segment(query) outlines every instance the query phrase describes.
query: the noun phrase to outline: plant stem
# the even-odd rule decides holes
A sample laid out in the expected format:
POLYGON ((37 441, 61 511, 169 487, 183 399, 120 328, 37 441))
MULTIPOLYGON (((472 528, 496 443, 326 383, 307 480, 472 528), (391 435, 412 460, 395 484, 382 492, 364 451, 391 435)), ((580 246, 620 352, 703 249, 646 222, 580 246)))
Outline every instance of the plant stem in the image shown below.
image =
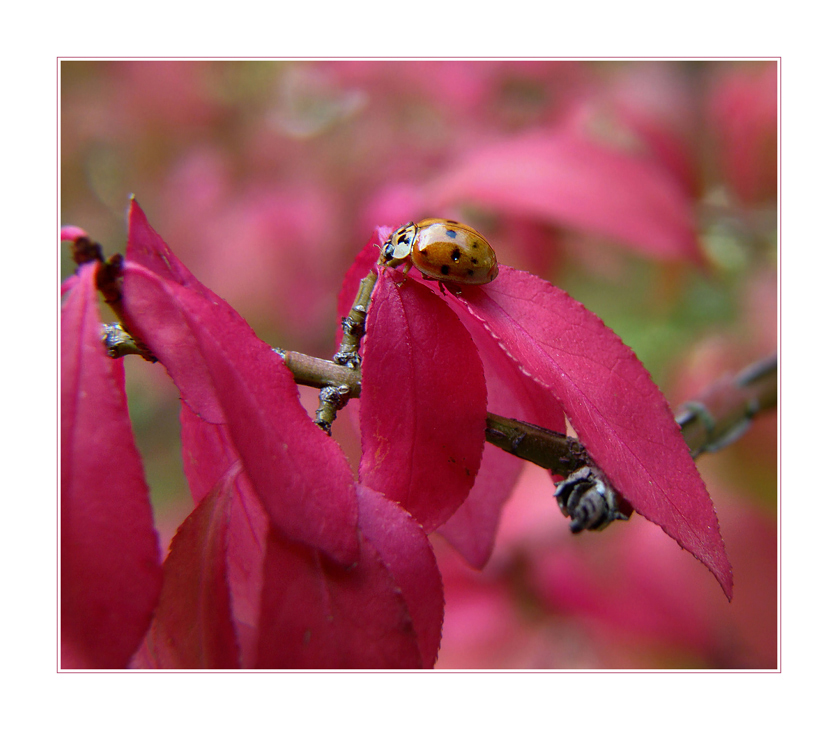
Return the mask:
POLYGON ((344 386, 349 388, 349 398, 356 398, 360 396, 361 378, 361 372, 335 363, 335 362, 292 351, 276 348, 273 350, 281 356, 292 373, 297 384, 319 388, 344 386))
POLYGON ((355 370, 360 370, 360 357, 358 353, 361 339, 365 332, 365 323, 373 290, 377 279, 377 269, 373 266, 369 273, 360 281, 359 288, 352 306, 347 316, 342 321, 343 337, 337 353, 332 360, 339 365, 355 370))
POLYGON ((507 452, 565 477, 591 462, 581 442, 574 438, 528 423, 487 412, 486 441, 507 452))
POLYGON ((101 245, 82 235, 72 242, 72 256, 78 266, 95 262, 97 266, 95 277, 96 285, 104 300, 119 319, 119 323, 103 325, 103 339, 108 349, 108 354, 114 358, 130 354, 138 354, 150 362, 157 361, 150 349, 137 337, 131 333, 122 303, 122 291, 121 282, 123 259, 122 255, 117 253, 104 260, 101 245))
MULTIPOLYGON (((728 374, 715 381, 696 398, 682 405, 677 412, 676 419, 694 458, 703 453, 711 453, 726 447, 744 434, 756 416, 775 407, 777 400, 777 358, 775 354, 747 367, 735 375, 728 374)), ((488 442, 516 456, 550 470, 554 474, 566 477, 582 467, 593 463, 582 444, 576 439, 542 427, 488 412, 485 433, 488 442)), ((321 389, 325 394, 321 401, 323 409, 334 408, 325 419, 330 424, 339 407, 348 399, 360 397, 362 385, 360 370, 301 353, 274 348, 291 372, 297 384, 321 389)), ((117 323, 103 326, 104 339, 112 357, 143 353, 117 323)))
POLYGON ((715 381, 695 399, 683 404, 675 416, 694 458, 705 452, 710 453, 720 450, 737 440, 746 431, 757 414, 776 407, 777 399, 777 353, 769 357, 754 363, 734 375, 726 374, 715 381))

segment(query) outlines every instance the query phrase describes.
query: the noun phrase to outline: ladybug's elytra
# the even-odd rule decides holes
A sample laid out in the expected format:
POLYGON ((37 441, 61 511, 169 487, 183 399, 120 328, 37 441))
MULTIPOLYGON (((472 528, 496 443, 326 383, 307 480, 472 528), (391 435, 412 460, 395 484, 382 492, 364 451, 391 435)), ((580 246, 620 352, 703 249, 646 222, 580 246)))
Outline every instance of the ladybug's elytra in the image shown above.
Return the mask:
POLYGON ((414 265, 427 279, 464 284, 487 284, 498 276, 498 267, 495 252, 483 236, 469 226, 449 219, 429 218, 416 223, 410 222, 393 231, 382 251, 381 262, 391 266, 406 264, 405 271, 414 265))

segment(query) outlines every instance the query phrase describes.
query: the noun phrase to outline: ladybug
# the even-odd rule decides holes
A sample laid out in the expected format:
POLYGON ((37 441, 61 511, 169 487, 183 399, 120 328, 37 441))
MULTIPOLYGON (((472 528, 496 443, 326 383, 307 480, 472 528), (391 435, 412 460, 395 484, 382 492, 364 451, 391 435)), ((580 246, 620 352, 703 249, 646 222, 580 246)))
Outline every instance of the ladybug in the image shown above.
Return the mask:
POLYGON ((394 231, 383 247, 380 263, 391 266, 406 264, 405 273, 414 265, 426 279, 463 284, 485 284, 495 279, 499 272, 495 252, 483 236, 469 226, 449 219, 429 218, 415 223, 409 222, 394 231))

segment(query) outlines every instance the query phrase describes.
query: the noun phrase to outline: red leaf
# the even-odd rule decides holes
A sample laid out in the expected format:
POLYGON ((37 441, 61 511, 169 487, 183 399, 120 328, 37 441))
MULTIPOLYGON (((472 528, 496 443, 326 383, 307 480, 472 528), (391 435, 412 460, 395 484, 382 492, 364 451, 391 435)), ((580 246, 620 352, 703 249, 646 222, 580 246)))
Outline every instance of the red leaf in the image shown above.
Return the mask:
POLYGON ((199 503, 224 477, 230 471, 241 471, 241 458, 230 439, 228 430, 224 424, 210 424, 194 413, 184 401, 180 414, 182 460, 185 474, 194 502, 199 503))
POLYGON ((198 294, 216 306, 214 316, 225 320, 229 327, 252 331, 245 321, 230 305, 201 283, 175 255, 159 234, 151 227, 136 200, 132 198, 129 210, 126 262, 138 264, 155 275, 146 287, 139 287, 127 300, 126 313, 131 330, 156 352, 171 352, 172 356, 163 361, 169 373, 194 411, 209 423, 223 423, 224 416, 213 391, 206 365, 198 353, 194 335, 185 321, 177 303, 169 292, 163 293, 146 290, 153 284, 164 289, 171 284, 178 284, 198 294))
POLYGON ((148 628, 162 581, 158 544, 141 460, 133 439, 124 390, 123 363, 108 358, 103 345, 94 278, 98 263, 81 266, 63 306, 61 325, 61 596, 62 668, 124 668, 148 628))
MULTIPOLYGON (((473 567, 482 568, 490 558, 501 510, 513 487, 522 466, 521 460, 493 447, 484 450, 479 472, 474 485, 465 501, 439 530, 473 567)), ((520 419, 562 432, 564 428, 564 414, 558 401, 547 391, 522 372, 509 358, 497 341, 457 303, 456 299, 445 293, 442 300, 458 314, 478 348, 487 382, 489 410, 520 419)), ((347 314, 357 292, 359 282, 375 264, 383 244, 393 229, 380 226, 356 258, 345 277, 339 299, 338 312, 347 314)), ((436 282, 423 280, 416 274, 414 280, 425 285, 436 295, 439 291, 436 282)), ((337 343, 342 336, 338 331, 337 343)))
MULTIPOLYGON (((206 361, 199 348, 197 337, 185 315, 178 299, 178 291, 187 291, 176 284, 160 277, 149 270, 126 261, 123 302, 131 331, 143 341, 163 364, 180 391, 182 397, 197 414, 210 423, 224 423, 225 415, 216 393, 206 361)), ((217 317, 225 320, 224 324, 230 329, 247 327, 243 320, 236 324, 237 314, 226 305, 216 305, 217 317)))
POLYGON ((89 234, 84 230, 76 226, 62 226, 60 233, 60 241, 75 241, 81 238, 89 238, 89 234))
POLYGON ((264 576, 264 559, 270 523, 268 516, 246 475, 239 473, 236 482, 236 489, 231 507, 227 559, 228 579, 234 622, 241 654, 242 667, 255 667, 257 659, 261 601, 264 576))
POLYGON ((235 483, 230 507, 227 543, 227 577, 230 594, 232 617, 240 650, 241 667, 255 667, 263 574, 263 565, 269 526, 269 519, 242 466, 241 459, 232 443, 226 426, 206 423, 185 405, 181 409, 181 433, 183 457, 186 475, 193 495, 206 494, 218 484, 230 479, 235 483))
POLYGON ((164 582, 154 620, 142 648, 131 665, 136 668, 223 669, 239 667, 238 650, 231 617, 226 564, 227 537, 233 482, 229 477, 211 491, 180 527, 172 542, 170 552, 164 564, 164 582))
POLYGON ((440 644, 444 607, 443 585, 432 548, 422 528, 408 513, 379 493, 360 485, 358 489, 360 514, 359 524, 364 536, 376 550, 393 577, 406 602, 418 640, 423 668, 433 668, 440 644))
MULTIPOLYGON (((478 348, 486 377, 488 393, 488 411, 515 418, 563 433, 565 429, 564 411, 553 393, 524 373, 493 336, 452 296, 444 299, 458 313, 478 348)), ((512 490, 523 466, 521 460, 493 446, 488 446, 485 450, 476 482, 464 503, 439 531, 463 556, 475 568, 483 568, 491 555, 502 509, 512 490)), ((433 282, 426 282, 432 292, 436 290, 433 282)), ((550 483, 545 475, 546 487, 550 483)))
POLYGON ((318 551, 284 539, 277 531, 272 530, 269 536, 265 564, 265 581, 262 598, 258 666, 262 668, 358 669, 363 668, 420 668, 423 662, 406 601, 373 545, 362 537, 358 562, 349 569, 335 564, 318 551))
POLYGON ((150 225, 144 213, 132 196, 128 214, 128 237, 126 251, 126 260, 139 264, 163 278, 190 288, 209 299, 216 301, 223 301, 200 282, 176 256, 162 238, 150 225))
MULTIPOLYGON (((653 155, 681 185, 687 194, 694 199, 700 195, 701 185, 699 166, 701 146, 698 142, 697 123, 701 116, 697 103, 697 96, 690 90, 691 82, 674 64, 660 63, 633 64, 619 74, 608 94, 607 106, 614 111, 622 124, 628 127, 632 136, 638 136, 645 152, 653 155)), ((590 120, 578 120, 590 124, 590 120)))
POLYGON ((364 353, 364 375, 360 409, 363 454, 360 465, 361 482, 403 506, 429 532, 437 528, 459 507, 473 485, 479 467, 484 441, 486 410, 486 386, 480 359, 471 337, 447 305, 418 283, 384 267, 372 296, 364 353))
POLYGON ((532 134, 478 150, 437 181, 428 192, 428 206, 444 209, 457 202, 472 201, 507 214, 532 216, 590 233, 614 237, 646 255, 661 259, 701 261, 690 199, 679 184, 664 167, 654 161, 620 150, 597 145, 576 133, 566 131, 559 134, 532 134))
POLYGON ((713 85, 710 96, 710 121, 718 141, 718 151, 727 182, 731 185, 739 199, 747 205, 775 202, 777 197, 778 155, 778 65, 776 60, 762 64, 740 64, 719 74, 713 85))
POLYGON ((459 298, 477 320, 501 342, 511 357, 534 379, 555 392, 581 440, 617 490, 629 500, 636 511, 662 527, 664 531, 706 565, 717 578, 729 599, 732 591, 732 573, 713 506, 666 401, 632 351, 594 315, 568 295, 536 277, 502 266, 499 278, 487 286, 467 288, 459 298))
POLYGON ((166 366, 190 406, 196 403, 204 405, 195 409, 207 421, 227 424, 231 441, 241 457, 244 470, 274 524, 289 537, 324 550, 342 564, 351 564, 357 556, 357 504, 350 467, 338 445, 315 426, 301 405, 291 374, 269 346, 257 338, 248 325, 224 302, 210 300, 192 290, 163 279, 141 266, 126 262, 124 269, 124 301, 142 338, 166 366))
MULTIPOLYGON (((243 667, 256 667, 260 622, 264 622, 263 632, 277 634, 293 631, 294 623, 283 627, 277 624, 278 618, 271 613, 262 614, 259 602, 265 577, 262 572, 268 532, 268 521, 244 474, 229 459, 235 448, 226 443, 226 427, 206 424, 185 407, 182 414, 184 454, 201 455, 202 469, 191 473, 205 483, 213 483, 219 478, 236 480, 228 536, 227 567, 236 633, 239 638, 243 667)), ((421 527, 405 512, 377 492, 359 488, 359 525, 365 537, 379 554, 405 599, 417 635, 424 668, 432 668, 439 646, 443 607, 442 585, 431 548, 421 527)), ((288 581, 289 576, 268 573, 268 580, 288 581)))

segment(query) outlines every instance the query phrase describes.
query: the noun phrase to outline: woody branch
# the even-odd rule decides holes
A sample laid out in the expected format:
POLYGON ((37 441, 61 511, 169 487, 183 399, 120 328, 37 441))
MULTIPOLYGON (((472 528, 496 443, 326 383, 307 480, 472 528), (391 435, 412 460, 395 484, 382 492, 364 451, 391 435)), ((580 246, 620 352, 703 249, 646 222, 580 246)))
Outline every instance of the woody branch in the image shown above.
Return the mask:
MULTIPOLYGON (((750 365, 735 375, 727 374, 716 380, 696 397, 677 409, 675 418, 694 457, 722 449, 744 434, 756 416, 775 407, 777 400, 777 353, 750 365)), ((362 381, 358 350, 371 294, 377 277, 374 270, 361 281, 358 294, 349 315, 344 321, 344 339, 332 361, 292 351, 276 349, 298 384, 321 389, 321 402, 315 420, 327 431, 338 410, 350 399, 360 397, 362 381)), ((514 455, 565 477, 592 461, 578 439, 528 423, 487 412, 485 435, 488 442, 514 455)), ((105 300, 120 319, 119 323, 103 324, 103 340, 111 357, 137 354, 153 362, 157 360, 146 345, 131 335, 124 318, 121 304, 120 277, 121 259, 118 255, 105 261, 98 245, 85 238, 74 244, 74 258, 78 264, 96 260, 102 264, 96 283, 105 300)))

